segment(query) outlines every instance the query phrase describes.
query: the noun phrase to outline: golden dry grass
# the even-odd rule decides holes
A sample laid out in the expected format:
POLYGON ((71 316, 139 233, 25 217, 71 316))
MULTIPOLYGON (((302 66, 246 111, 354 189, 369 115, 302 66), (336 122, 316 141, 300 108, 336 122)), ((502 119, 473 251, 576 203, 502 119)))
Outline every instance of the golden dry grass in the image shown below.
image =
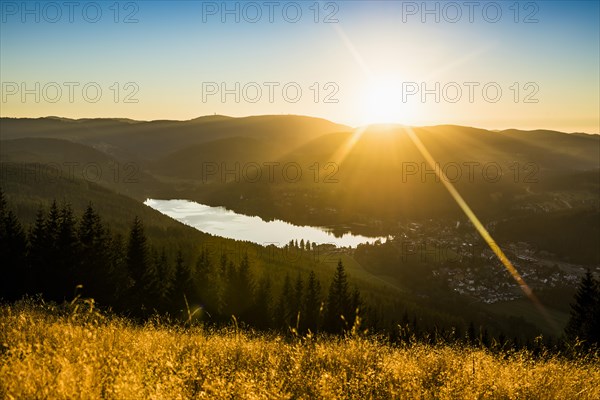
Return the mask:
POLYGON ((485 350, 451 346, 433 346, 418 344, 396 347, 362 337, 285 339, 276 335, 267 335, 228 329, 214 331, 198 327, 183 329, 157 323, 136 326, 122 319, 102 316, 94 312, 52 312, 30 304, 0 307, 0 399, 161 399, 224 398, 239 399, 337 399, 341 398, 376 399, 481 399, 600 399, 600 371, 598 361, 590 358, 570 361, 554 356, 538 359, 525 352, 498 355, 485 350))

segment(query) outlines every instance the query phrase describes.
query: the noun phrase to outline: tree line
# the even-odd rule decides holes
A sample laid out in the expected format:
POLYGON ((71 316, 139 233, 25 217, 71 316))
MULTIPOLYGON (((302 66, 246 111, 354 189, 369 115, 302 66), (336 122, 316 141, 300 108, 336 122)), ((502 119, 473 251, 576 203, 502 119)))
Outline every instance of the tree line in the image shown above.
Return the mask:
MULTIPOLYGON (((368 308, 364 306, 359 290, 351 287, 342 262, 338 263, 329 288, 324 288, 313 270, 306 277, 299 273, 293 278, 287 273, 280 288, 274 288, 269 274, 254 277, 247 254, 237 264, 223 253, 218 260, 213 260, 204 249, 195 260, 187 260, 180 249, 172 257, 169 249, 152 247, 145 233, 142 221, 137 216, 133 220, 127 237, 112 233, 90 203, 80 217, 76 216, 69 204, 58 205, 55 200, 47 210, 39 208, 34 225, 25 231, 0 190, 0 257, 3 261, 0 298, 6 301, 15 301, 26 295, 42 294, 45 300, 60 302, 80 295, 94 299, 97 303, 134 317, 147 317, 155 313, 165 314, 188 321, 192 315, 209 322, 226 323, 234 316, 238 322, 260 329, 291 329, 299 333, 320 331, 339 333, 354 326, 355 322, 367 320, 368 308)), ((301 241, 302 248, 311 246, 301 241)))
MULTIPOLYGON (((476 329, 472 322, 463 335, 458 328, 419 328, 416 315, 410 320, 406 312, 403 319, 391 325, 382 323, 386 316, 380 316, 365 304, 357 287, 351 287, 343 263, 339 262, 328 287, 324 287, 314 272, 286 277, 276 286, 267 273, 255 277, 246 254, 236 263, 223 254, 215 261, 205 249, 193 260, 185 257, 183 251, 153 247, 145 234, 142 220, 133 218, 128 235, 114 234, 90 204, 78 218, 68 203, 60 206, 54 201, 48 210, 40 208, 32 227, 25 230, 0 191, 0 258, 1 262, 0 301, 15 301, 26 295, 42 294, 44 299, 59 302, 71 299, 78 295, 92 298, 101 305, 135 318, 146 318, 156 313, 169 315, 185 322, 197 318, 210 323, 228 324, 234 315, 236 322, 259 329, 273 329, 300 333, 313 332, 341 333, 357 326, 375 331, 386 330, 391 339, 405 341, 415 338, 449 342, 460 340, 488 347, 508 343, 515 347, 517 340, 509 341, 502 337, 491 337, 485 328, 476 329)), ((582 280, 575 297, 565 335, 571 341, 580 341, 586 346, 597 346, 600 342, 600 284, 588 270, 582 280)), ((301 241, 288 244, 292 248, 311 249, 310 243, 301 241)))

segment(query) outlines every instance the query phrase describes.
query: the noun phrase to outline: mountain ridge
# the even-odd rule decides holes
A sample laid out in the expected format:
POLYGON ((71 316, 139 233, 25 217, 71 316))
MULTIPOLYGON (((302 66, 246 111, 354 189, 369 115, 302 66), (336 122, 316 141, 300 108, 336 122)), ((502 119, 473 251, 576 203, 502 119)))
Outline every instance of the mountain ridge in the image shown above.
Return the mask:
POLYGON ((467 125, 448 124, 426 125, 409 125, 398 123, 378 123, 363 125, 355 127, 348 125, 336 123, 330 120, 324 118, 311 116, 290 114, 270 114, 241 116, 237 117, 218 114, 208 114, 188 119, 176 120, 166 119, 144 120, 140 120, 128 118, 110 117, 82 118, 72 118, 56 116, 32 117, 0 117, 0 123, 4 120, 8 121, 23 120, 29 120, 34 121, 47 120, 65 122, 83 122, 100 121, 107 122, 112 121, 134 123, 206 123, 259 118, 266 117, 297 117, 325 121, 352 129, 356 129, 374 126, 381 126, 402 127, 427 129, 434 128, 460 128, 475 129, 498 133, 523 132, 553 132, 574 135, 600 136, 600 132, 589 132, 575 131, 571 132, 540 128, 534 129, 504 128, 505 129, 483 128, 467 125))

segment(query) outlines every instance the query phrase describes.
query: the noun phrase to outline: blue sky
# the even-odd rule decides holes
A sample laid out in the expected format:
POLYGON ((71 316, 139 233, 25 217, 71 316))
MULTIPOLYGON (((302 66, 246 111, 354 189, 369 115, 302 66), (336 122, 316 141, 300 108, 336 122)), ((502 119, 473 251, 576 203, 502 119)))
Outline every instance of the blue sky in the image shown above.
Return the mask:
POLYGON ((399 1, 289 2, 206 2, 194 1, 78 2, 69 22, 69 9, 61 2, 25 2, 30 13, 24 15, 23 2, 2 1, 2 19, 0 27, 0 76, 2 83, 2 116, 127 117, 137 119, 187 119, 215 113, 237 116, 261 114, 301 114, 317 116, 352 125, 381 121, 423 125, 450 123, 495 128, 545 128, 570 131, 599 132, 600 18, 599 1, 474 2, 471 22, 464 2, 403 2, 399 1), (81 88, 92 81, 102 92, 97 102, 86 101, 81 88), (71 103, 65 81, 78 83, 71 103), (32 94, 21 97, 22 88, 40 92, 39 103, 32 94), (220 91, 207 96, 206 85, 216 84, 220 91), (475 84, 473 101, 469 101, 467 82, 475 84), (271 102, 265 82, 276 84, 271 102), (419 92, 404 98, 400 94, 418 86, 419 92), (221 87, 234 91, 221 98, 221 87), (457 85, 462 92, 459 100, 454 103, 457 85), (286 98, 282 88, 287 84, 291 94, 286 98), (491 90, 491 98, 481 91, 484 86, 491 90), (256 86, 261 87, 261 97, 256 100, 256 86), (55 94, 55 85, 61 86, 62 95, 55 94), (439 11, 424 15, 424 8, 439 11), (270 7, 274 10, 272 23, 269 19, 270 7), (497 87, 503 93, 494 98, 497 87), (302 93, 295 97, 297 87, 302 93))

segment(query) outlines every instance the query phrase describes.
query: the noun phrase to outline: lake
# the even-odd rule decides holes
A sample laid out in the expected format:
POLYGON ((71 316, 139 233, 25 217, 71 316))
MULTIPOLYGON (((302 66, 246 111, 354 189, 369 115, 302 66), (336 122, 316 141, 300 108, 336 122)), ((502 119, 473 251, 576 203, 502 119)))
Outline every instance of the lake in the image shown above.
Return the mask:
POLYGON ((283 247, 292 240, 302 240, 320 244, 332 244, 338 247, 354 247, 362 243, 372 243, 377 240, 386 241, 385 237, 368 237, 347 233, 340 237, 335 237, 327 228, 294 225, 280 220, 265 221, 259 217, 239 214, 221 207, 213 207, 186 200, 165 200, 147 199, 144 204, 185 224, 204 232, 223 237, 237 240, 248 241, 262 245, 268 245, 272 244, 278 247, 283 247))

